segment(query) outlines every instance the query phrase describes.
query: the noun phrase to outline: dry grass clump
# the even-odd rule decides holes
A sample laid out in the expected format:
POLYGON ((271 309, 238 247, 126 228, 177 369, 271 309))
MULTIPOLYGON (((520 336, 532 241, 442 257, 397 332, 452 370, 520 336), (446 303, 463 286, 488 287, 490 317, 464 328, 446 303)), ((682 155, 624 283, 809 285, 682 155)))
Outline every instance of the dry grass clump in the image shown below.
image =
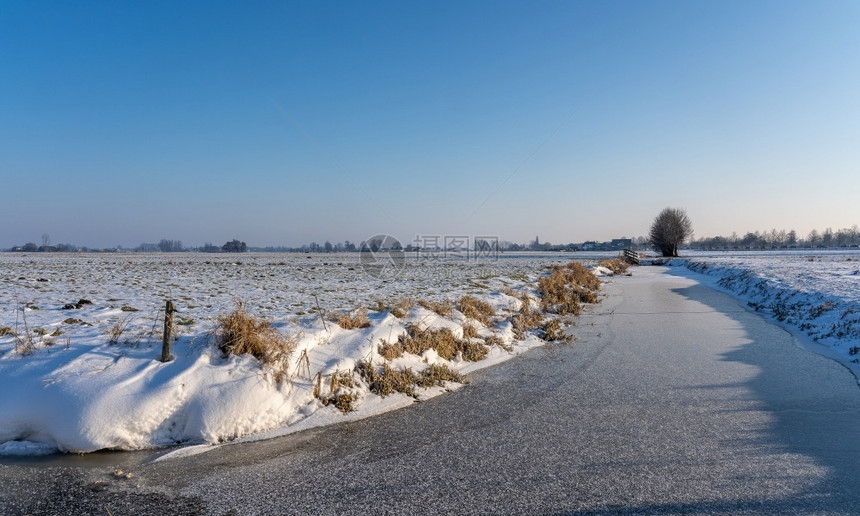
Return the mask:
POLYGON ((423 307, 436 313, 441 316, 446 317, 453 313, 453 306, 450 300, 446 299, 440 302, 438 301, 422 299, 418 301, 418 304, 423 307))
POLYGON ((463 332, 463 338, 480 338, 477 328, 471 324, 467 323, 462 326, 463 332))
POLYGON ((108 340, 109 344, 113 345, 118 344, 124 333, 131 321, 132 320, 128 318, 115 323, 107 330, 108 340))
POLYGON ((378 353, 385 359, 390 361, 400 357, 404 352, 404 348, 402 344, 399 340, 397 342, 391 343, 381 340, 381 342, 377 349, 378 353))
POLYGON ((465 316, 476 320, 487 326, 492 325, 492 318, 495 317, 496 313, 492 306, 488 303, 473 296, 465 295, 460 298, 458 308, 465 316))
POLYGON ((0 326, 0 336, 8 336, 6 335, 14 336, 17 334, 9 327, 4 326, 0 326))
POLYGON ((506 344, 502 338, 496 335, 489 335, 485 340, 485 345, 489 347, 496 346, 508 352, 512 352, 514 348, 510 345, 506 344))
POLYGON ((826 301, 826 302, 810 309, 810 316, 813 318, 818 318, 826 312, 832 310, 834 307, 832 301, 826 301))
POLYGON ((23 336, 15 334, 14 338, 15 342, 15 348, 16 352, 23 356, 31 355, 37 349, 37 344, 31 333, 25 329, 23 336))
POLYGON ((457 338, 450 328, 430 329, 422 329, 416 324, 409 324, 407 328, 407 333, 399 336, 397 342, 393 344, 383 343, 379 349, 381 356, 397 358, 404 352, 416 355, 433 348, 439 356, 448 360, 454 360, 460 353, 465 361, 477 361, 485 358, 489 350, 483 342, 474 341, 469 338, 457 338))
POLYGON ((330 382, 330 392, 335 393, 339 391, 341 387, 345 387, 350 388, 354 387, 353 377, 350 371, 338 371, 331 375, 330 382))
POLYGON ((27 323, 26 314, 26 307, 29 305, 25 305, 19 310, 16 309, 16 316, 15 331, 8 327, 8 332, 3 333, 14 336, 15 347, 15 351, 22 356, 27 356, 33 353, 36 349, 37 344, 35 341, 27 323), (21 316, 23 327, 23 332, 19 334, 18 327, 18 316, 19 312, 21 316))
POLYGON ((323 406, 327 406, 330 404, 334 406, 342 412, 347 413, 355 409, 353 407, 354 398, 352 393, 346 393, 342 394, 336 394, 322 399, 323 406))
POLYGON ((544 340, 549 341, 570 341, 572 337, 564 333, 562 325, 559 319, 549 319, 541 327, 544 340))
POLYGON ((619 275, 627 273, 629 267, 629 263, 625 260, 621 258, 616 258, 614 259, 605 259, 600 261, 599 265, 606 268, 610 269, 614 274, 619 275))
POLYGON ((590 290, 599 290, 601 285, 600 280, 586 267, 580 263, 576 262, 572 262, 562 267, 562 268, 568 276, 573 284, 578 285, 590 290))
POLYGON ((267 321, 255 318, 246 312, 241 301, 237 301, 235 310, 227 315, 218 317, 218 325, 215 331, 216 339, 219 350, 226 355, 237 355, 249 354, 272 368, 274 380, 279 383, 288 376, 289 359, 297 344, 296 339, 284 336, 267 321))
POLYGON ((406 317, 411 310, 415 306, 415 301, 407 299, 401 299, 392 306, 391 310, 391 314, 398 318, 402 318, 406 317))
POLYGON ((457 342, 463 359, 469 361, 478 361, 484 359, 489 352, 489 348, 482 342, 479 342, 462 339, 457 342))
POLYGON ((368 318, 366 310, 357 310, 353 312, 341 315, 336 321, 336 322, 341 328, 349 330, 350 329, 365 328, 371 325, 370 321, 368 318))
POLYGON ((555 267, 550 275, 540 278, 538 282, 538 290, 541 296, 542 307, 548 311, 560 314, 578 314, 581 310, 580 302, 593 303, 598 301, 597 291, 601 288, 599 279, 584 266, 576 262, 572 262, 564 266, 555 267))
MULTIPOLYGON (((353 409, 353 403, 356 398, 352 392, 340 393, 341 387, 354 388, 353 374, 349 371, 337 371, 330 376, 329 384, 330 396, 321 396, 318 392, 316 393, 324 406, 332 405, 339 409, 343 413, 351 412, 353 409)), ((321 377, 319 377, 317 382, 321 382, 321 377)))
POLYGON ((453 370, 449 367, 443 364, 432 364, 419 374, 418 385, 426 388, 436 386, 443 386, 447 382, 466 383, 467 380, 465 376, 453 370))
POLYGON ((466 377, 443 365, 431 365, 419 374, 415 373, 409 368, 399 370, 392 368, 389 364, 385 364, 380 368, 374 367, 370 361, 360 361, 356 366, 355 371, 368 385, 370 391, 384 397, 397 391, 414 397, 418 396, 415 391, 416 386, 425 388, 435 386, 440 386, 449 381, 461 383, 466 381, 466 377))
POLYGON ((356 373, 367 383, 370 391, 383 397, 396 392, 401 392, 411 396, 415 396, 414 388, 417 383, 418 378, 412 370, 408 368, 400 370, 396 370, 387 364, 383 364, 381 369, 376 368, 370 361, 359 361, 355 369, 356 373))
POLYGON ((404 351, 411 354, 418 355, 429 349, 435 349, 439 355, 445 358, 456 356, 456 343, 457 339, 453 332, 448 328, 443 328, 436 330, 424 329, 423 331, 418 324, 409 324, 407 327, 407 333, 399 336, 397 343, 402 347, 404 351))
POLYGON ((482 341, 475 327, 471 325, 463 326, 464 338, 458 338, 450 328, 430 329, 422 329, 416 324, 409 324, 407 328, 407 333, 399 336, 397 342, 389 343, 383 340, 377 348, 378 353, 385 359, 390 361, 400 357, 405 353, 420 355, 426 351, 432 349, 441 357, 447 360, 452 360, 460 356, 467 361, 479 361, 486 357, 489 351, 489 347, 497 342, 490 337, 482 341))
POLYGON ((522 305, 519 312, 514 315, 511 320, 514 334, 517 339, 522 339, 528 331, 539 326, 545 317, 542 312, 538 310, 532 310, 531 305, 531 299, 527 294, 523 294, 520 298, 522 305))

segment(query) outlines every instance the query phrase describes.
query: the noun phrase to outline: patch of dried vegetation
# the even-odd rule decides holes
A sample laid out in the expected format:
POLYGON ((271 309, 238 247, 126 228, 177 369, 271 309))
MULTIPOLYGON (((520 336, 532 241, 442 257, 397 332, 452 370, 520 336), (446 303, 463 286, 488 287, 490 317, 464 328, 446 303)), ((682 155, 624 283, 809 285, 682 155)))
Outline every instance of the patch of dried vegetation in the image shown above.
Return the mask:
POLYGON ((599 262, 600 266, 610 269, 615 275, 622 275, 627 273, 629 269, 629 263, 625 259, 621 258, 616 258, 612 259, 605 259, 599 262))
POLYGON ((505 342, 502 338, 497 335, 489 335, 485 340, 485 345, 489 347, 496 346, 508 352, 513 352, 513 347, 505 342))
POLYGON ((353 404, 356 399, 356 393, 349 391, 355 387, 352 372, 348 371, 337 371, 329 376, 329 394, 324 397, 321 393, 321 387, 322 377, 318 375, 318 384, 314 392, 315 396, 319 398, 324 406, 332 405, 344 413, 350 412, 354 409, 353 404))
POLYGON ((486 326, 492 326, 492 319, 497 315, 494 309, 490 304, 471 295, 465 295, 460 298, 458 305, 459 310, 467 317, 477 320, 486 326))
POLYGON ((531 304, 531 297, 524 293, 519 296, 521 303, 520 309, 511 319, 514 334, 517 339, 523 339, 525 334, 532 329, 539 327, 544 318, 543 314, 540 310, 532 309, 531 304))
POLYGON ((584 266, 576 261, 563 266, 554 267, 548 276, 541 277, 538 281, 538 292, 540 293, 542 306, 545 310, 562 315, 570 314, 575 315, 581 312, 581 303, 594 303, 598 301, 598 292, 600 288, 600 280, 584 266))
POLYGON ((469 338, 467 339, 476 338, 480 338, 477 328, 473 324, 466 322, 468 323, 463 324, 462 328, 463 334, 463 338, 469 338))
POLYGON ((567 335, 564 331, 561 321, 557 319, 550 319, 544 322, 541 326, 544 340, 549 342, 558 341, 569 342, 574 339, 572 335, 567 335))
POLYGON ((409 324, 407 328, 407 333, 400 335, 394 349, 402 349, 403 352, 418 355, 429 349, 434 349, 439 356, 447 360, 452 360, 459 355, 466 361, 477 361, 485 358, 489 351, 486 345, 478 339, 464 338, 458 338, 450 328, 430 329, 422 329, 416 324, 409 324))
POLYGON ((453 312, 453 304, 447 299, 439 301, 423 299, 418 301, 418 304, 423 307, 434 312, 438 315, 445 317, 450 316, 453 312))
POLYGON ((363 309, 359 309, 352 312, 341 315, 336 321, 336 322, 341 328, 349 330, 369 327, 371 323, 367 315, 367 311, 363 309))
POLYGON ((386 363, 379 367, 374 366, 371 362, 366 360, 358 362, 355 371, 363 381, 367 384, 370 391, 384 397, 395 392, 403 393, 413 397, 418 396, 414 388, 419 387, 427 388, 435 386, 443 386, 448 382, 466 383, 466 377, 458 373, 447 366, 435 364, 427 367, 420 373, 416 373, 409 368, 397 369, 386 363))
POLYGON ((215 332, 216 343, 219 349, 225 356, 249 354, 271 368, 274 381, 280 382, 287 378, 290 358, 297 344, 298 337, 287 337, 271 326, 270 322, 252 316, 246 312, 241 301, 236 301, 236 310, 226 315, 218 317, 215 332))
POLYGON ((398 318, 402 318, 406 317, 415 305, 415 301, 410 299, 402 299, 393 304, 390 310, 391 314, 398 318))
POLYGON ((464 383, 468 382, 465 376, 455 371, 446 365, 442 364, 432 364, 422 371, 417 382, 419 386, 427 388, 435 386, 444 386, 446 382, 464 383))
POLYGON ((393 368, 387 363, 380 368, 378 368, 369 361, 359 361, 356 366, 355 371, 367 384, 370 391, 383 397, 396 392, 400 392, 411 396, 415 395, 414 388, 417 383, 418 378, 416 374, 409 368, 398 370, 393 368))
POLYGON ((489 351, 489 346, 495 345, 510 350, 499 337, 492 335, 482 340, 474 326, 468 325, 463 326, 464 337, 459 339, 450 328, 429 329, 423 329, 417 324, 409 324, 405 334, 401 334, 396 342, 381 341, 377 350, 382 357, 389 361, 399 358, 405 353, 420 355, 426 351, 432 349, 442 358, 449 360, 459 357, 467 361, 479 361, 486 357, 489 351))
MULTIPOLYGON (((105 331, 108 337, 109 344, 114 345, 119 343, 132 321, 132 317, 128 317, 116 322, 106 329, 105 331)), ((131 339, 127 338, 123 341, 127 344, 131 343, 131 339)))

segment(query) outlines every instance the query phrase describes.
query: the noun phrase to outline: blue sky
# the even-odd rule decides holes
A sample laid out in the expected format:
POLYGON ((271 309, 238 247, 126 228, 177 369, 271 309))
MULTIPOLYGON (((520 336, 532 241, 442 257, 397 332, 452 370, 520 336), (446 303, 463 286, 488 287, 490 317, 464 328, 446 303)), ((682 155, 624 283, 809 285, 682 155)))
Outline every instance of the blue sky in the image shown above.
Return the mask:
POLYGON ((100 247, 180 238, 187 246, 239 238, 251 245, 296 245, 312 241, 356 240, 386 232, 408 241, 416 235, 497 235, 512 241, 571 242, 645 234, 653 217, 665 206, 685 207, 699 237, 767 229, 836 229, 860 223, 860 2, 772 2, 130 2, 5 2, 0 5, 0 168, 2 187, 0 248, 40 239, 47 232, 53 241, 100 247))

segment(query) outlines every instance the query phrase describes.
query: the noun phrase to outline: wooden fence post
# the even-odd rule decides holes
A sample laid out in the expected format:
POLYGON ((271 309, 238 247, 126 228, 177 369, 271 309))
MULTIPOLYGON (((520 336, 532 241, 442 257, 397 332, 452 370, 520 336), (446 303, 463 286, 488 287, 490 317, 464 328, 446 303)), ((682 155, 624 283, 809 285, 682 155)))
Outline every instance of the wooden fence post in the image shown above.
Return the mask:
POLYGON ((166 362, 170 361, 170 343, 173 331, 173 327, 175 307, 172 301, 168 300, 166 303, 164 324, 162 353, 161 358, 161 362, 166 362))

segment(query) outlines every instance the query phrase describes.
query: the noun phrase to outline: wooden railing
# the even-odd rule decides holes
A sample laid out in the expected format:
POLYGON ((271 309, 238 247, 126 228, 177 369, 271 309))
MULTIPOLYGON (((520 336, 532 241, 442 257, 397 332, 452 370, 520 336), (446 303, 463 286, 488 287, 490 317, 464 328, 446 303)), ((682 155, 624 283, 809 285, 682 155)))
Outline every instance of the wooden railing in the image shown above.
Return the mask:
POLYGON ((640 261, 638 253, 629 249, 624 249, 623 254, 624 258, 630 263, 638 265, 640 261))

